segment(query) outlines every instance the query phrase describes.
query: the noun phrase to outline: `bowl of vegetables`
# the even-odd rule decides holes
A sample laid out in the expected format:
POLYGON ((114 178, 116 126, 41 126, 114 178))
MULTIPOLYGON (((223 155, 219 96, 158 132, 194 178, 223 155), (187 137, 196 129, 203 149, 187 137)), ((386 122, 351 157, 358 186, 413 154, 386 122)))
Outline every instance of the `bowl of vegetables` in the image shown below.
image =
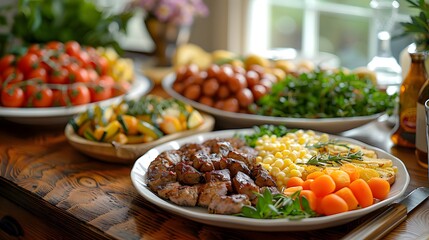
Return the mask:
POLYGON ((194 134, 211 131, 214 126, 214 118, 195 109, 191 106, 175 99, 165 99, 157 96, 147 95, 135 100, 124 100, 119 103, 103 107, 95 105, 84 112, 75 116, 70 120, 65 129, 65 135, 71 145, 78 150, 87 155, 102 161, 128 164, 132 163, 140 156, 153 147, 157 146, 167 141, 194 134))
POLYGON ((283 124, 290 128, 298 128, 311 129, 331 133, 337 133, 358 127, 377 119, 394 108, 396 95, 391 96, 377 89, 372 80, 358 73, 339 70, 332 71, 318 70, 292 74, 279 74, 280 68, 264 68, 258 65, 246 66, 227 65, 213 65, 203 71, 193 66, 187 66, 166 77, 163 81, 163 86, 170 95, 195 107, 200 110, 214 115, 220 128, 229 128, 250 127, 254 125, 269 124, 283 124))
POLYGON ((125 96, 132 98, 145 94, 152 88, 151 82, 143 76, 134 74, 133 60, 119 57, 113 49, 84 46, 75 41, 63 42, 53 41, 45 44, 34 44, 20 49, 19 53, 8 54, 0 58, 0 115, 16 122, 34 124, 41 124, 66 123, 71 116, 83 111, 94 103, 105 105, 119 102, 125 96))

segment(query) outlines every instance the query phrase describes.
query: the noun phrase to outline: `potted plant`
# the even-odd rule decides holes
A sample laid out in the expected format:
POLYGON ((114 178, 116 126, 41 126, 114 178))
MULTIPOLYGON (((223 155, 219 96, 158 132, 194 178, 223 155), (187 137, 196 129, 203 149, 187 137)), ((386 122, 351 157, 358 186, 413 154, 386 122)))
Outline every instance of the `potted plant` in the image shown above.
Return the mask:
MULTIPOLYGON (((417 14, 410 17, 411 22, 402 22, 400 23, 403 29, 403 33, 398 36, 412 36, 415 42, 408 46, 401 52, 400 57, 400 62, 402 69, 402 75, 404 79, 408 71, 411 61, 408 51, 414 50, 415 51, 425 51, 429 50, 429 4, 424 1, 426 0, 406 0, 410 7, 418 10, 417 14)), ((426 69, 429 69, 429 61, 427 58, 426 63, 426 69)))

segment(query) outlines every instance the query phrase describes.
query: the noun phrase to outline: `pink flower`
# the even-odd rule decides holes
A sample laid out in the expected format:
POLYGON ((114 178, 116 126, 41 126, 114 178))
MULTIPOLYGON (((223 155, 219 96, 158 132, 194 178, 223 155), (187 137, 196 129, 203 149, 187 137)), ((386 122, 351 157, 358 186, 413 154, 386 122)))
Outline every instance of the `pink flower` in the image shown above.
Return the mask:
POLYGON ((207 16, 209 12, 208 8, 202 0, 135 0, 135 6, 139 6, 145 10, 148 16, 152 16, 157 18, 160 22, 166 22, 178 25, 192 25, 195 16, 199 16, 203 17, 207 16))

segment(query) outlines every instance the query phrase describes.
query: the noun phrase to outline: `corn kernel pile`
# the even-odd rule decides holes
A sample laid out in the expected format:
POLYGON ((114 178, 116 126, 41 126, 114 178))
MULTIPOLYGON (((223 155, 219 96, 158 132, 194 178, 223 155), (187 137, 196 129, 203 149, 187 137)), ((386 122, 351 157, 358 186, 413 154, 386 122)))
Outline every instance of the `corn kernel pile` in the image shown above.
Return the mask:
POLYGON ((259 153, 255 161, 260 164, 269 171, 271 175, 276 177, 278 189, 280 189, 286 186, 287 181, 293 176, 302 177, 302 172, 306 169, 299 163, 305 163, 314 155, 318 152, 314 149, 306 148, 306 145, 311 145, 320 142, 329 142, 329 135, 325 134, 317 135, 314 131, 308 130, 309 131, 299 130, 294 133, 289 133, 282 137, 270 136, 265 135, 256 142, 256 146, 255 148, 259 153))

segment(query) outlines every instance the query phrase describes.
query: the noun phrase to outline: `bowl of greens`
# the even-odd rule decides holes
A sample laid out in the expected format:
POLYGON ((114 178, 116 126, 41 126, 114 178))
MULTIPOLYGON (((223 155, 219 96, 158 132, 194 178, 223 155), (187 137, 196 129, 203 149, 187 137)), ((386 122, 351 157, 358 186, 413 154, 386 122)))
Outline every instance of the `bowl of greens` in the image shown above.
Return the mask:
POLYGON ((205 105, 200 102, 189 99, 174 90, 173 85, 175 78, 174 74, 168 76, 164 79, 162 84, 167 93, 176 98, 188 103, 198 109, 214 116, 216 120, 216 127, 220 129, 241 128, 264 124, 284 125, 290 128, 310 129, 330 133, 337 133, 349 130, 364 125, 377 119, 384 115, 392 113, 397 103, 397 94, 390 95, 378 89, 370 78, 360 76, 355 73, 350 73, 343 71, 313 71, 296 75, 289 75, 273 84, 270 90, 262 97, 248 106, 248 111, 244 113, 240 112, 230 112, 205 105))

